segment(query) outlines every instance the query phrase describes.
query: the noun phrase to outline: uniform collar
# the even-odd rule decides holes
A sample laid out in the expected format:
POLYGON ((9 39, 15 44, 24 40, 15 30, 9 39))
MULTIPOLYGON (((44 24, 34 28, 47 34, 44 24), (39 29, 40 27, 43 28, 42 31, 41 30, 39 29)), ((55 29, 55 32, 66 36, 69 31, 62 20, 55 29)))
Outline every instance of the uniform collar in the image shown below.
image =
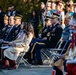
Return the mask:
POLYGON ((5 24, 5 26, 9 26, 7 25, 5 24))
POLYGON ((21 24, 17 25, 14 26, 17 27, 21 24))
POLYGON ((52 25, 55 26, 59 23, 58 22, 54 24, 52 25))

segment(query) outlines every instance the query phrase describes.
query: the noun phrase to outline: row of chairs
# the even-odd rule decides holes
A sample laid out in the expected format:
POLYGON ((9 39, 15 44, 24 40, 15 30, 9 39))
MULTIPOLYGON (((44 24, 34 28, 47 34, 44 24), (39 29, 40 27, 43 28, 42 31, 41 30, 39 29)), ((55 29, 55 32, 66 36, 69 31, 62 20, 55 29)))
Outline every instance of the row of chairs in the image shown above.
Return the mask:
MULTIPOLYGON (((61 41, 59 40, 56 46, 54 47, 56 48, 48 48, 44 49, 44 47, 41 51, 41 55, 44 63, 45 60, 48 60, 49 64, 48 62, 48 66, 52 66, 51 65, 54 61, 55 59, 59 58, 59 56, 63 54, 64 52, 65 54, 65 52, 68 48, 70 44, 69 40, 65 41, 61 41)), ((27 59, 24 59, 24 56, 26 53, 25 49, 24 51, 20 53, 16 61, 17 61, 18 65, 17 69, 19 67, 22 62, 24 65, 24 66, 29 67, 33 66, 32 65, 28 63, 27 59)), ((3 50, 7 48, 8 48, 8 46, 4 46, 0 48, 2 48, 2 50, 3 50)), ((27 51, 28 51, 28 50, 27 49, 27 51)))
MULTIPOLYGON (((43 49, 42 48, 41 53, 43 61, 45 60, 49 60, 49 62, 48 66, 51 66, 52 62, 55 62, 53 61, 57 58, 59 58, 59 56, 63 54, 64 52, 65 54, 66 49, 68 49, 69 46, 70 44, 68 39, 67 41, 63 42, 65 41, 61 42, 63 41, 58 41, 58 42, 55 48, 51 48, 43 49), (66 48, 66 47, 67 47, 67 48, 66 48)), ((26 53, 25 51, 23 52, 21 52, 17 60, 18 65, 17 69, 19 67, 21 63, 25 64, 23 65, 27 67, 32 67, 32 65, 28 63, 27 59, 25 59, 23 58, 26 53)))

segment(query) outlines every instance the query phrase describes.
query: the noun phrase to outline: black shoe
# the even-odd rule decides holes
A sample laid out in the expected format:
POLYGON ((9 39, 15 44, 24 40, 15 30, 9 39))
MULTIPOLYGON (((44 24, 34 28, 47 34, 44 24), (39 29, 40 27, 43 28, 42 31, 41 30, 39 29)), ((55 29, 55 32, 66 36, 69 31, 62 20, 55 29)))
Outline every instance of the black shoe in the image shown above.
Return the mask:
POLYGON ((37 65, 43 65, 43 62, 42 61, 38 61, 37 59, 36 63, 37 61, 37 65))
POLYGON ((30 63, 33 65, 43 65, 42 61, 34 60, 30 63))
POLYGON ((23 58, 26 59, 28 58, 28 53, 26 53, 23 58))
POLYGON ((34 60, 32 60, 31 63, 33 65, 37 65, 37 62, 34 60))
POLYGON ((27 59, 27 61, 30 65, 32 61, 31 59, 27 59))
POLYGON ((28 51, 24 56, 23 58, 26 59, 30 59, 31 58, 30 54, 31 55, 28 51))

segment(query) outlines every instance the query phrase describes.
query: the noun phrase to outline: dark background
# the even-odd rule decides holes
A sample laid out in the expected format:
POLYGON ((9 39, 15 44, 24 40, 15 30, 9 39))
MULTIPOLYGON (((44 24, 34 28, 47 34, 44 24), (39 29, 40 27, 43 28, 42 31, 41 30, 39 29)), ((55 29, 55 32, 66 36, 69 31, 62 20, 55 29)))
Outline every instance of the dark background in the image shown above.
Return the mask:
MULTIPOLYGON (((23 16, 24 16, 23 21, 27 21, 30 16, 30 12, 31 13, 33 9, 39 10, 40 8, 40 2, 42 2, 42 1, 46 3, 47 0, 0 0, 0 5, 3 9, 4 12, 8 12, 7 11, 8 6, 15 5, 17 10, 20 11, 23 16)), ((63 0, 66 2, 68 0, 63 0)), ((76 0, 73 1, 76 2, 76 0)))

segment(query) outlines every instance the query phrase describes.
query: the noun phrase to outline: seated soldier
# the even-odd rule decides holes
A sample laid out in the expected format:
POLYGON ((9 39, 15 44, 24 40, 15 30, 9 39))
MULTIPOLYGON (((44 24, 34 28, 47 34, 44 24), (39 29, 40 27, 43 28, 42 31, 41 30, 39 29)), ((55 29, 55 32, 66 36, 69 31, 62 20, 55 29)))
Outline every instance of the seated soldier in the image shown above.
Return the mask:
POLYGON ((15 19, 14 21, 14 16, 10 16, 9 21, 10 28, 9 29, 7 33, 7 35, 4 39, 4 41, 12 41, 13 39, 14 26, 15 24, 14 23, 15 19))
POLYGON ((21 15, 17 15, 14 17, 15 16, 10 16, 9 19, 9 26, 10 26, 5 32, 1 38, 2 38, 4 43, 7 41, 11 41, 15 40, 20 30, 21 21, 22 17, 21 15))
POLYGON ((12 37, 13 37, 12 34, 14 30, 14 24, 15 26, 14 21, 14 16, 11 16, 9 19, 9 28, 7 29, 2 37, 3 40, 6 41, 12 41, 13 40, 12 37))
POLYGON ((13 38, 15 39, 12 40, 15 40, 21 28, 22 22, 22 18, 23 16, 19 14, 16 14, 14 20, 15 18, 15 25, 14 30, 15 30, 13 34, 13 38))
POLYGON ((31 64, 35 64, 39 65, 37 64, 42 65, 42 62, 40 50, 43 48, 54 48, 56 45, 61 36, 62 32, 62 28, 61 28, 59 23, 58 22, 58 16, 57 15, 53 16, 55 15, 52 16, 52 21, 48 19, 47 22, 45 19, 45 23, 48 27, 52 22, 52 26, 53 25, 50 30, 47 34, 44 35, 50 35, 46 37, 48 39, 43 38, 43 39, 39 41, 40 40, 35 41, 33 45, 32 46, 31 48, 30 46, 31 54, 31 59, 35 62, 31 64))
MULTIPOLYGON (((30 62, 35 59, 33 58, 34 56, 34 51, 32 49, 35 43, 37 42, 42 43, 43 47, 46 43, 46 46, 45 47, 49 46, 49 42, 48 44, 49 40, 49 38, 48 38, 50 34, 49 33, 51 29, 51 19, 49 17, 45 19, 45 23, 46 25, 43 29, 41 35, 41 37, 34 39, 31 41, 30 48, 27 54, 28 58, 29 56, 28 61, 30 62)), ((39 64, 42 64, 42 62, 41 60, 39 64)), ((24 59, 26 56, 25 54, 25 56, 24 59)))
MULTIPOLYGON (((33 33, 34 33, 32 25, 29 24, 26 26, 21 27, 23 26, 20 27, 24 29, 23 30, 22 35, 20 31, 20 34, 17 39, 11 42, 8 42, 9 47, 8 48, 4 50, 4 58, 5 56, 4 61, 4 66, 1 68, 8 68, 9 70, 10 66, 12 68, 16 68, 17 66, 17 65, 16 61, 19 55, 19 53, 25 51, 26 53, 27 49, 28 51, 29 45, 34 35, 33 33), (26 27, 27 27, 27 28, 26 29, 26 27)), ((21 29, 21 31, 22 31, 22 30, 21 29)))
POLYGON ((12 41, 16 39, 18 32, 19 34, 21 22, 22 18, 22 16, 18 14, 17 16, 16 14, 15 18, 14 16, 12 20, 10 16, 9 23, 11 26, 10 30, 8 31, 10 31, 5 39, 5 41, 12 41), (13 23, 13 24, 12 25, 12 23, 13 23))

